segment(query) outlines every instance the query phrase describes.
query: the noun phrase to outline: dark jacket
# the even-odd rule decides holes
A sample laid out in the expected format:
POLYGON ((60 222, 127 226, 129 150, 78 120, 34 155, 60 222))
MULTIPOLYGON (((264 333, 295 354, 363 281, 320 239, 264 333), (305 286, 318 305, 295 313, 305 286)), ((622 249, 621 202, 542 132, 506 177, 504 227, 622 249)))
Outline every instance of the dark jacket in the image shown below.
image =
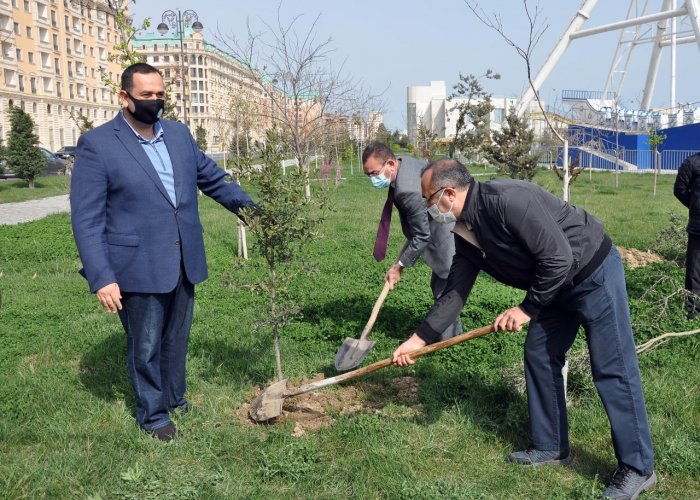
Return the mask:
POLYGON ((459 313, 468 297, 479 271, 483 270, 500 282, 527 291, 520 308, 532 318, 536 318, 541 309, 551 303, 562 288, 580 280, 579 273, 590 275, 608 253, 611 243, 605 234, 602 222, 581 209, 567 203, 532 183, 514 180, 499 180, 483 183, 471 182, 460 220, 464 221, 474 231, 480 249, 460 237, 455 237, 456 251, 444 294, 434 305, 417 330, 418 335, 428 342, 434 341, 459 313))
POLYGON ((700 235, 700 152, 689 157, 684 161, 679 169, 674 186, 674 194, 679 201, 689 209, 689 219, 687 227, 688 233, 700 235))

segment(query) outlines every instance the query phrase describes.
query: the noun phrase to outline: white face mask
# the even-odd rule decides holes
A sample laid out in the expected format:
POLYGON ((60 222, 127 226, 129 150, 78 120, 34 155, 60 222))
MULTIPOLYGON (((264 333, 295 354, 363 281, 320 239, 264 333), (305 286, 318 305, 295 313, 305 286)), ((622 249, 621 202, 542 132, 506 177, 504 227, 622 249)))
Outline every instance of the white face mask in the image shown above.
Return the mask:
POLYGON ((427 213, 437 222, 443 224, 448 224, 455 223, 457 219, 452 212, 454 201, 452 203, 449 210, 444 213, 440 212, 438 205, 444 193, 444 188, 443 191, 435 204, 431 205, 427 210, 427 213))

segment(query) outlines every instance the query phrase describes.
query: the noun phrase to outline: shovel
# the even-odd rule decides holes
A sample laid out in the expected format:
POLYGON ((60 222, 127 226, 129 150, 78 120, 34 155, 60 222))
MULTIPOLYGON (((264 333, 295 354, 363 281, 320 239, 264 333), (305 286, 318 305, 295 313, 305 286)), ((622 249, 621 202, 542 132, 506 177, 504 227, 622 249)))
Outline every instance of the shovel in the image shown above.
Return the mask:
MULTIPOLYGON (((371 331, 376 320, 380 309, 390 290, 390 284, 385 282, 383 289, 373 308, 369 319, 361 334, 360 339, 346 338, 336 354, 335 361, 335 367, 337 371, 345 371, 358 367, 376 343, 366 339, 371 331)), ((399 256, 395 262, 396 263, 408 245, 407 240, 399 252, 399 256)))
MULTIPOLYGON (((310 383, 296 388, 287 388, 287 378, 272 384, 258 396, 251 406, 249 413, 251 418, 257 422, 263 422, 277 417, 281 414, 285 398, 296 396, 310 392, 345 381, 361 377, 388 366, 392 364, 392 358, 387 358, 367 366, 339 375, 310 383)), ((410 353, 410 357, 414 359, 468 340, 485 335, 493 331, 493 326, 489 325, 462 334, 449 339, 420 348, 410 353)))

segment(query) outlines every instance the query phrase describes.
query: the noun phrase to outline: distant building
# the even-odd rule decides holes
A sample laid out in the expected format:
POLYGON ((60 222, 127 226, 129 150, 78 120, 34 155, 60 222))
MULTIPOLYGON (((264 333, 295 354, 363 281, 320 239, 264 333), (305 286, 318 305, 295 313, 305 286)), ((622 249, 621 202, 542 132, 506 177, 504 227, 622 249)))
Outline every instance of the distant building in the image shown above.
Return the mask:
POLYGON ((215 150, 227 149, 236 134, 243 135, 243 128, 249 128, 253 139, 262 139, 265 130, 271 126, 271 103, 260 86, 247 75, 246 70, 234 56, 206 41, 203 34, 187 28, 184 33, 182 49, 176 28, 163 35, 156 32, 145 32, 134 38, 134 49, 147 58, 147 62, 162 72, 178 121, 187 122, 193 132, 199 125, 206 129, 209 148, 215 150))
POLYGON ((108 57, 118 37, 114 19, 102 1, 89 3, 97 7, 80 7, 81 2, 66 0, 0 0, 0 66, 2 73, 2 84, 0 88, 0 137, 6 140, 10 129, 8 109, 12 106, 17 106, 30 114, 35 123, 41 145, 53 151, 65 145, 75 145, 80 134, 76 119, 82 114, 97 126, 111 119, 119 108, 117 96, 101 82, 101 67, 111 79, 118 81, 121 70, 119 64, 108 62, 108 57))
POLYGON ((350 137, 357 142, 365 143, 370 141, 375 138, 380 125, 383 124, 383 114, 375 111, 368 113, 367 117, 357 117, 357 119, 352 120, 348 120, 348 129, 350 137))
MULTIPOLYGON (((422 123, 440 139, 451 138, 455 136, 458 115, 457 106, 466 99, 458 98, 448 101, 447 89, 444 81, 431 81, 429 86, 408 86, 407 91, 407 125, 409 142, 415 144, 420 124, 422 123)), ((490 97, 494 108, 490 114, 490 125, 492 131, 500 130, 510 109, 517 105, 517 99, 501 97, 490 97)), ((532 119, 529 125, 534 129, 536 134, 540 134, 543 129, 540 121, 532 119)))

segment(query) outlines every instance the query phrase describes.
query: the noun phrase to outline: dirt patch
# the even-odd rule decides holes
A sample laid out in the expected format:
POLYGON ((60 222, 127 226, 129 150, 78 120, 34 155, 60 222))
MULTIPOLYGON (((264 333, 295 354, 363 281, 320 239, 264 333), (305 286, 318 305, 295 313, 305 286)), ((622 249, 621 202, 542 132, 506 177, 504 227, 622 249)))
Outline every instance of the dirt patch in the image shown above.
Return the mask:
MULTIPOLYGON (((327 388, 286 399, 281 416, 267 422, 268 425, 294 421, 293 436, 298 436, 330 426, 337 418, 362 412, 378 413, 393 418, 406 418, 424 415, 424 410, 418 397, 419 383, 414 377, 398 377, 376 382, 363 382, 327 388)), ((249 398, 250 402, 243 405, 234 412, 241 423, 249 425, 260 425, 252 420, 249 415, 250 406, 263 389, 257 388, 249 398)), ((313 379, 295 383, 294 388, 310 382, 323 379, 323 374, 317 374, 313 379)))
POLYGON ((647 252, 632 248, 617 247, 623 261, 627 263, 630 268, 644 267, 650 264, 663 261, 663 258, 659 255, 653 252, 647 252))

